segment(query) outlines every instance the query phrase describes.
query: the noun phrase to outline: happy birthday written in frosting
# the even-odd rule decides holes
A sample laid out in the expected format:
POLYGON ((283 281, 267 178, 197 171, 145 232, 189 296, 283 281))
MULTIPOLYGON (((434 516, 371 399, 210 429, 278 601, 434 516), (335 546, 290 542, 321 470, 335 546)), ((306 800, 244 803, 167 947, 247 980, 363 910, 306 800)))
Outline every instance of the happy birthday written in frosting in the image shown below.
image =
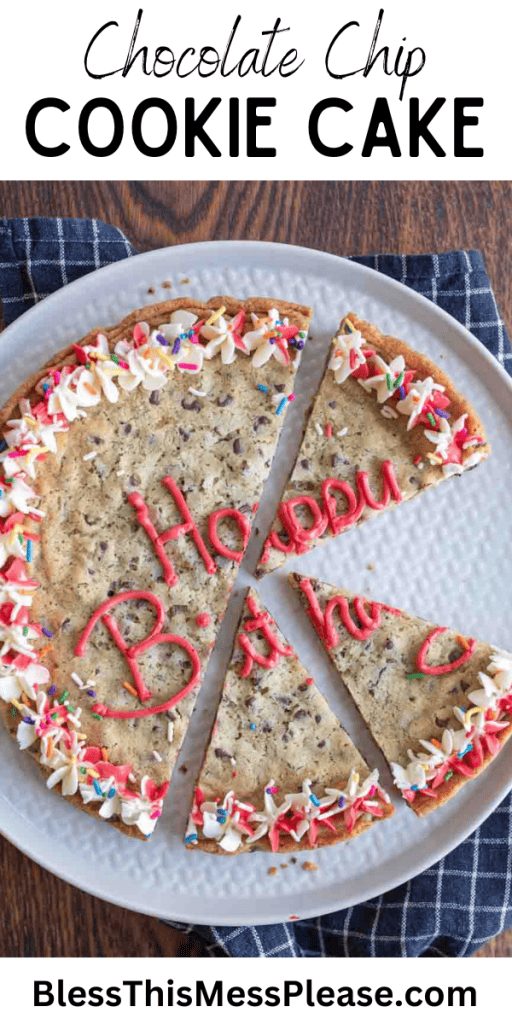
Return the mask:
MULTIPOLYGON (((138 659, 156 644, 166 644, 179 647, 189 656, 192 670, 187 684, 176 694, 157 706, 127 710, 112 709, 101 703, 93 705, 93 713, 102 717, 119 718, 139 718, 167 711, 184 698, 200 680, 201 662, 193 645, 184 637, 163 632, 165 609, 160 598, 146 590, 134 590, 121 593, 103 602, 90 618, 74 651, 79 658, 86 655, 88 641, 97 623, 102 621, 124 658, 133 678, 138 699, 142 704, 152 699, 153 694, 144 681, 138 659), (156 621, 148 635, 137 644, 129 645, 124 641, 115 619, 111 613, 113 609, 133 600, 147 602, 156 612, 156 621)), ((150 518, 147 505, 140 493, 133 491, 127 497, 136 512, 138 521, 149 537, 164 571, 165 582, 172 588, 179 582, 171 559, 165 549, 167 542, 189 534, 203 562, 206 570, 211 576, 217 572, 218 566, 205 544, 185 499, 172 476, 166 476, 162 482, 173 498, 182 521, 159 534, 150 518)), ((248 541, 251 527, 248 519, 238 509, 226 508, 209 514, 208 523, 208 535, 211 545, 220 556, 241 562, 248 541), (242 542, 241 549, 232 549, 219 538, 218 525, 224 519, 234 521, 239 530, 242 542)))

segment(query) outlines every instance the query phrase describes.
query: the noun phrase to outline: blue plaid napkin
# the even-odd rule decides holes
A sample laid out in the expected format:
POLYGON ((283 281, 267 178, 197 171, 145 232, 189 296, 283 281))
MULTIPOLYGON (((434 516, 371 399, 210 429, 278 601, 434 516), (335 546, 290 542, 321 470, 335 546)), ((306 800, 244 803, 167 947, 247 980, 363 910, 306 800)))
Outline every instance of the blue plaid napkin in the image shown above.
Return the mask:
MULTIPOLYGON (((208 927, 176 925, 180 930, 201 936, 205 956, 298 957, 430 956, 461 957, 471 955, 481 944, 512 925, 512 793, 478 830, 443 860, 411 881, 371 901, 315 919, 266 926, 208 927)), ((0 220, 0 295, 6 324, 57 288, 98 267, 134 254, 131 244, 119 230, 96 220, 35 219, 0 220)), ((373 267, 431 299, 470 329, 512 376, 512 355, 510 343, 494 297, 480 251, 412 256, 382 255, 354 258, 356 262, 373 267)))

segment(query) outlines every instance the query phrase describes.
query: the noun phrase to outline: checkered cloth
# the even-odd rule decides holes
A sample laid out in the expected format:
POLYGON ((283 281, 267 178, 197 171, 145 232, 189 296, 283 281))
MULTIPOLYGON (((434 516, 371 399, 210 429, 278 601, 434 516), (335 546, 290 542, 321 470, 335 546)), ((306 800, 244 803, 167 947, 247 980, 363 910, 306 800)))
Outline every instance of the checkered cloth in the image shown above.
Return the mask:
MULTIPOLYGON (((439 863, 402 886, 365 903, 312 920, 256 927, 200 927, 176 925, 181 930, 201 936, 205 956, 305 957, 312 956, 392 956, 403 957, 428 956, 462 957, 470 955, 484 942, 512 925, 512 793, 474 834, 439 863)), ((6 324, 57 288, 102 265, 132 255, 134 250, 122 232, 98 221, 26 219, 0 221, 0 292, 6 324)), ((480 252, 461 252, 412 256, 383 255, 353 258, 357 262, 377 269, 434 301, 470 329, 512 375, 512 352, 480 252)))

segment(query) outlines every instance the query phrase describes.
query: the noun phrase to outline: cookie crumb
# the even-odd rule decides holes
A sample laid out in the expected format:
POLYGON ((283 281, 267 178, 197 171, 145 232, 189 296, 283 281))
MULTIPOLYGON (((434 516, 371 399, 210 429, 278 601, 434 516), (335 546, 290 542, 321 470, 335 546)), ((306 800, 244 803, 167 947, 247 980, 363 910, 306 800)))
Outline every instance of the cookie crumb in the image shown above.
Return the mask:
POLYGON ((309 861, 306 861, 302 863, 302 869, 305 871, 316 871, 318 870, 318 866, 313 862, 309 861))
POLYGON ((283 869, 287 869, 288 865, 289 864, 283 863, 279 866, 283 869))
POLYGON ((277 875, 278 871, 278 868, 276 867, 271 867, 268 869, 268 873, 270 876, 274 876, 277 875))
POLYGON ((375 568, 375 566, 373 562, 369 563, 368 564, 366 567, 368 571, 373 571, 375 568))
POLYGON ((290 862, 292 864, 296 864, 297 862, 297 858, 295 857, 291 857, 290 862))
POLYGON ((171 289, 172 287, 172 282, 169 280, 165 280, 162 285, 163 288, 167 289, 171 289))
POLYGON ((190 282, 190 278, 186 277, 180 280, 180 285, 189 284, 190 282))
POLYGON ((151 285, 148 289, 148 294, 155 294, 155 288, 152 286, 151 285))

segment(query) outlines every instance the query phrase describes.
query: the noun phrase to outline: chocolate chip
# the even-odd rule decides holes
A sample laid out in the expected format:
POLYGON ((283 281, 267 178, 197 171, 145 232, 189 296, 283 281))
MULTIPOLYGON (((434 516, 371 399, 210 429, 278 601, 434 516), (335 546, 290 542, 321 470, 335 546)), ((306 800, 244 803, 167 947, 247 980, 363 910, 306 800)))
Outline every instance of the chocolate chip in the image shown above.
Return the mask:
POLYGON ((201 403, 195 397, 193 401, 182 398, 181 404, 184 409, 188 411, 192 411, 197 413, 201 411, 203 407, 201 403))
POLYGON ((239 438, 236 438, 233 443, 233 449, 234 453, 238 455, 243 453, 243 448, 241 442, 239 438))
POLYGON ((227 395, 217 399, 217 405, 222 408, 223 408, 233 403, 233 399, 232 395, 227 395))
POLYGON ((99 546, 100 550, 104 553, 105 553, 108 547, 108 542, 104 541, 100 541, 99 546))
POLYGON ((308 713, 306 710, 301 709, 297 711, 294 715, 294 719, 299 719, 307 717, 308 713))
POLYGON ((261 732, 266 733, 270 733, 272 732, 272 728, 270 724, 268 723, 264 723, 261 727, 261 732))
POLYGON ((185 442, 189 440, 190 436, 189 432, 186 431, 180 427, 178 428, 181 439, 185 442))
POLYGON ((248 515, 252 510, 251 506, 247 504, 243 504, 239 509, 240 513, 244 515, 248 515))
POLYGON ((386 641, 385 645, 384 645, 386 650, 390 650, 394 649, 394 643, 392 639, 388 638, 386 641))
POLYGON ((440 728, 446 728, 448 724, 450 719, 449 718, 445 719, 442 719, 436 716, 435 721, 436 725, 440 728))
POLYGON ((135 487, 141 484, 141 479, 138 475, 134 474, 129 477, 129 485, 135 487))
POLYGON ((99 445, 103 443, 103 439, 99 436, 95 435, 87 435, 87 440, 93 444, 98 445, 99 445))
POLYGON ((278 393, 283 393, 285 389, 285 385, 283 384, 274 384, 274 390, 278 393))
POLYGON ((332 454, 331 457, 331 465, 334 469, 336 467, 339 461, 339 456, 336 454, 332 454))
POLYGON ((302 459, 300 463, 301 467, 305 470, 309 470, 310 468, 310 464, 308 459, 302 459))
POLYGON ((156 406, 160 405, 161 397, 161 393, 158 389, 151 392, 149 399, 149 403, 156 406))
POLYGON ((269 424, 269 419, 265 416, 258 416, 254 422, 253 426, 253 430, 257 431, 260 426, 264 426, 269 424))
POLYGON ((308 685, 304 683, 298 686, 298 691, 300 692, 304 692, 308 689, 308 685))
POLYGON ((188 772, 188 768, 185 766, 180 766, 179 770, 182 774, 186 774, 188 772))
POLYGON ((290 738, 288 734, 286 733, 284 733, 281 738, 282 742, 286 744, 289 742, 290 738))
POLYGON ((328 404, 329 408, 334 409, 337 407, 337 401, 330 401, 328 404))
POLYGON ((128 423, 122 425, 123 427, 123 433, 127 436, 131 433, 132 429, 132 425, 128 423))
POLYGON ((469 689, 470 689, 471 684, 468 683, 464 681, 461 681, 460 686, 463 692, 465 692, 469 689))
POLYGON ((315 721, 317 724, 321 722, 321 715, 315 715, 315 721))
POLYGON ((176 604, 172 606, 171 612, 172 616, 185 612, 187 610, 187 606, 182 604, 176 604))
POLYGON ((231 761, 233 755, 221 748, 215 748, 214 751, 216 757, 223 760, 227 760, 231 761))
POLYGON ((245 706, 249 708, 250 707, 252 706, 255 700, 255 698, 254 697, 250 697, 245 700, 245 706))
POLYGON ((320 750, 321 749, 324 747, 325 747, 326 742, 327 741, 323 740, 321 742, 317 744, 317 746, 320 750))
POLYGON ((460 651, 456 648, 455 648, 449 653, 448 658, 449 663, 452 663, 456 661, 460 656, 460 651))

